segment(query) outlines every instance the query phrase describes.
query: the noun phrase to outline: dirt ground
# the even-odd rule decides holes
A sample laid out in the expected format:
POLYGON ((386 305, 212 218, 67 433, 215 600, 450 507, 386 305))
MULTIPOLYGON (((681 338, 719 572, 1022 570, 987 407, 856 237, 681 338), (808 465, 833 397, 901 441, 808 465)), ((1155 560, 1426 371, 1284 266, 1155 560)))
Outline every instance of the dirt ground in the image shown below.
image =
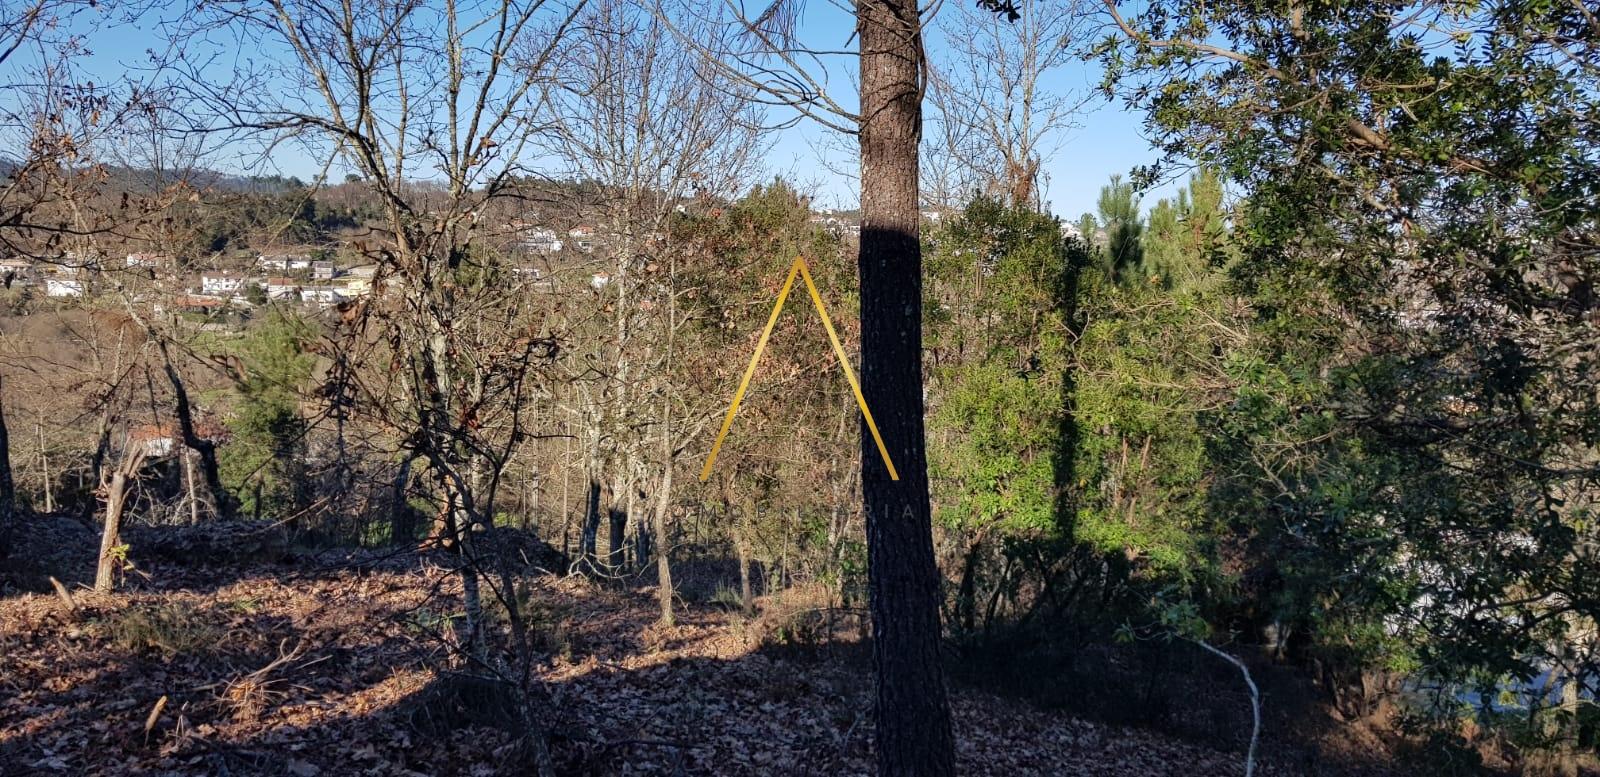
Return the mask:
MULTIPOLYGON (((456 576, 427 556, 321 553, 235 568, 143 561, 114 598, 76 589, 70 604, 55 592, 23 593, 0 598, 0 775, 487 775, 524 773, 518 732, 490 695, 433 668, 446 665, 441 628, 458 602, 456 576)), ((775 643, 761 618, 752 621, 718 606, 685 604, 676 627, 659 627, 651 591, 603 587, 582 579, 535 574, 526 583, 534 640, 548 658, 538 668, 542 717, 560 773, 575 775, 862 775, 872 772, 871 678, 861 645, 845 642, 800 648, 775 643)), ((1244 755, 1231 743, 1220 746, 1080 720, 962 685, 952 690, 960 772, 977 775, 1242 775, 1244 755)), ((1386 774, 1377 758, 1277 756, 1270 746, 1258 774, 1386 774)), ((28 560, 35 575, 54 565, 90 571, 69 521, 41 533, 61 558, 41 550, 28 560)))

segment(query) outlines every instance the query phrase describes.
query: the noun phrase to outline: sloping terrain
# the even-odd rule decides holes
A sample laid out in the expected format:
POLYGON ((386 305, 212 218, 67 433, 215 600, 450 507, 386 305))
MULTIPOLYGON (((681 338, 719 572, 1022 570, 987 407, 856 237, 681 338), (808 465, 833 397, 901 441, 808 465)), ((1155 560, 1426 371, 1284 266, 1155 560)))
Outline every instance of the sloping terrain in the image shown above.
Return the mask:
MULTIPOLYGON (((0 600, 0 774, 325 775, 481 775, 522 773, 518 738, 491 694, 429 669, 444 664, 439 631, 455 598, 456 577, 426 557, 308 556, 236 569, 145 563, 116 597, 27 593, 0 600)), ((871 684, 859 644, 800 649, 773 646, 757 623, 710 605, 687 605, 677 627, 659 627, 649 592, 606 589, 589 582, 546 575, 529 579, 533 638, 550 657, 538 670, 547 695, 542 711, 560 772, 573 775, 774 774, 868 774, 871 770, 871 684)), ((962 773, 1020 775, 1234 775, 1242 773, 1242 755, 1143 731, 1083 722, 973 689, 954 690, 955 722, 962 773)), ((1269 756, 1259 774, 1346 773, 1336 764, 1276 764, 1269 756)))

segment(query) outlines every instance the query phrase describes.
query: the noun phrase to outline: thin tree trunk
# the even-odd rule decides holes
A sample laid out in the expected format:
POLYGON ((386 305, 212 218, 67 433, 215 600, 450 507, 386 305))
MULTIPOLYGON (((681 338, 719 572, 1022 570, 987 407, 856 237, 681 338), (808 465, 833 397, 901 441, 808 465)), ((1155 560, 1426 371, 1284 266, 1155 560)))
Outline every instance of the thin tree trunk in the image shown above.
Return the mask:
POLYGON ((469 529, 461 530, 457 544, 457 550, 460 560, 460 574, 463 583, 464 629, 463 651, 466 655, 476 658, 482 656, 481 624, 482 620, 482 600, 478 573, 472 547, 474 541, 473 532, 469 529))
MULTIPOLYGON (((446 511, 450 517, 447 528, 458 557, 458 570, 463 586, 463 607, 464 615, 458 637, 463 655, 473 658, 481 658, 483 645, 481 640, 482 602, 479 576, 472 546, 476 519, 473 506, 469 504, 472 494, 464 493, 458 476, 453 478, 450 473, 441 473, 447 497, 446 511)), ((475 481, 476 477, 469 473, 469 478, 475 481)))
POLYGON ((586 573, 591 573, 598 568, 597 547, 598 531, 601 518, 600 514, 601 486, 595 474, 591 468, 588 480, 588 493, 586 504, 585 518, 580 541, 580 561, 586 573))
POLYGON ((16 514, 14 483, 9 454, 9 436, 4 413, 4 384, 0 381, 0 558, 6 558, 9 554, 15 529, 14 523, 16 514))
POLYGON ((629 473, 625 481, 626 489, 624 503, 623 529, 621 538, 623 545, 619 561, 620 565, 627 571, 639 569, 643 562, 642 558, 636 552, 630 560, 628 556, 630 543, 629 539, 640 532, 640 521, 637 510, 638 494, 636 473, 640 467, 635 466, 636 462, 629 467, 629 473))
POLYGON ((976 589, 977 569, 981 558, 982 542, 981 539, 974 541, 965 555, 962 572, 960 579, 957 600, 957 620, 962 631, 969 634, 974 630, 976 618, 976 589))
POLYGON ((667 538, 666 522, 671 502, 671 493, 673 485, 673 464, 670 457, 670 440, 666 444, 669 453, 659 488, 659 493, 652 520, 652 531, 658 546, 655 550, 658 579, 658 595, 661 613, 661 621, 664 625, 671 626, 675 623, 673 608, 674 591, 668 549, 670 545, 667 538))
POLYGON ((215 445, 211 440, 202 438, 198 433, 193 420, 193 411, 184 382, 167 354, 164 342, 161 347, 164 359, 165 371, 173 388, 176 407, 176 414, 184 444, 200 456, 203 474, 215 510, 218 516, 224 519, 232 518, 230 499, 221 482, 215 445))
POLYGON ((1561 718, 1564 728, 1560 735, 1557 757, 1557 771, 1560 777, 1578 777, 1580 773, 1579 762, 1581 747, 1581 722, 1580 718, 1581 706, 1581 676, 1579 671, 1575 668, 1569 670, 1562 683, 1561 694, 1561 718))
POLYGON ((645 464, 640 460, 633 474, 634 489, 631 493, 629 509, 629 531, 628 536, 631 547, 632 559, 632 569, 638 572, 643 572, 649 562, 651 550, 651 527, 653 519, 653 508, 649 507, 651 500, 641 487, 646 481, 645 464))
POLYGON ((539 498, 541 487, 541 483, 537 476, 525 479, 525 491, 522 527, 523 531, 532 531, 538 534, 548 536, 539 517, 539 498))
MULTIPOLYGON (((89 482, 97 485, 103 482, 103 477, 105 461, 109 453, 110 445, 111 421, 108 410, 106 414, 100 415, 96 436, 96 446, 89 463, 89 482)), ((92 519, 94 510, 94 500, 86 500, 82 508, 81 518, 86 522, 92 519)))
POLYGON ((406 499, 414 459, 409 455, 401 462, 391 486, 390 507, 390 541, 395 544, 409 543, 413 541, 416 529, 414 515, 406 499))
POLYGON ((565 440, 566 455, 563 459, 562 472, 562 493, 560 505, 560 509, 562 516, 562 539, 561 550, 564 565, 570 568, 571 563, 570 534, 572 512, 570 498, 571 452, 572 445, 570 436, 565 440))
POLYGON ((191 525, 199 524, 200 514, 199 501, 196 490, 196 481, 193 462, 193 457, 189 451, 184 451, 182 455, 183 463, 183 472, 190 512, 191 525))
MULTIPOLYGON (((37 423, 36 428, 38 436, 43 495, 43 505, 45 514, 53 514, 55 509, 53 498, 53 478, 50 467, 42 423, 37 423)), ((0 429, 0 439, 4 438, 4 432, 0 429)), ((3 418, 0 418, 0 427, 4 427, 3 418)))
POLYGON ((754 611, 747 537, 746 516, 742 513, 734 520, 735 533, 734 538, 739 568, 741 591, 741 606, 745 615, 751 615, 754 611))
POLYGON ((120 544, 120 528, 123 521, 128 495, 145 460, 145 451, 141 448, 136 451, 128 451, 104 488, 106 504, 96 576, 95 590, 104 593, 109 593, 114 589, 119 554, 116 550, 120 544))
POLYGON ((922 280, 919 229, 918 148, 920 140, 924 57, 917 0, 863 0, 857 7, 860 48, 862 224, 859 250, 862 389, 901 479, 892 481, 864 424, 861 432, 863 493, 868 540, 868 570, 876 688, 877 773, 882 777, 943 777, 953 774, 953 738, 940 661, 939 579, 933 552, 923 413, 921 343, 922 280))
POLYGON ((625 564, 624 549, 624 540, 628 517, 627 502, 631 495, 631 487, 624 478, 622 482, 613 479, 608 511, 609 527, 606 566, 610 572, 616 573, 622 570, 625 564))

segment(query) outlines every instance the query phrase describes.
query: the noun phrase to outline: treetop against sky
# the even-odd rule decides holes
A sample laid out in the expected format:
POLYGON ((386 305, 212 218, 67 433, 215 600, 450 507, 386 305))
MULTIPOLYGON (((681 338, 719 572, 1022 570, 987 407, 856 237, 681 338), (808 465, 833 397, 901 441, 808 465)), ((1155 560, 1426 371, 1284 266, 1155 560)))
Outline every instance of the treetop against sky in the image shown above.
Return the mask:
MULTIPOLYGON (((1102 75, 1099 63, 1074 60, 1050 75, 1044 88, 1083 101, 1071 127, 1048 140, 1041 182, 1050 211, 1070 221, 1094 209, 1100 187, 1108 177, 1156 161, 1157 154, 1142 133, 1141 118, 1118 102, 1109 102, 1095 94, 1102 75)), ((83 53, 73 59, 83 78, 112 89, 129 79, 145 83, 158 79, 152 63, 173 56, 180 46, 190 62, 200 62, 221 81, 230 77, 236 67, 283 61, 282 54, 251 41, 190 38, 175 42, 172 33, 185 6, 178 4, 133 16, 122 10, 84 6, 69 19, 83 53)), ((775 126, 766 163, 771 174, 783 176, 816 193, 818 205, 849 209, 858 203, 853 150, 838 134, 781 107, 768 109, 767 121, 775 126)), ((279 143, 268 151, 255 142, 224 142, 213 146, 207 163, 226 172, 316 179, 327 162, 323 149, 279 143)), ((798 38, 817 48, 853 49, 853 14, 830 2, 808 10, 799 21, 798 38)), ((856 63, 853 54, 819 57, 836 92, 829 95, 848 107, 855 104, 856 63)), ((16 84, 32 76, 53 53, 36 49, 18 52, 5 66, 5 79, 16 84)), ((952 12, 936 8, 926 35, 930 59, 937 69, 951 54, 943 20, 952 12)), ((1147 207, 1177 191, 1177 179, 1146 192, 1143 201, 1147 207)), ((346 172, 337 161, 329 171, 330 180, 341 180, 346 172)), ((11 109, 2 102, 15 96, 0 94, 0 108, 11 109)), ((529 162, 537 170, 541 159, 529 162)))

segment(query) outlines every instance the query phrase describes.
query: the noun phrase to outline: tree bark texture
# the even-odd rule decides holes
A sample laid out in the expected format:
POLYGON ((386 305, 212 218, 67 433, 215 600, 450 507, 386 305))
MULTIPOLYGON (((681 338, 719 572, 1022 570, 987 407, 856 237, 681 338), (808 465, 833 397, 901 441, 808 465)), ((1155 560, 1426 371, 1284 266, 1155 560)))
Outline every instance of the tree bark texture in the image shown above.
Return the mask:
POLYGON ((940 660, 939 580, 933 552, 924 429, 921 345, 922 274, 919 235, 920 201, 918 184, 924 54, 916 0, 865 0, 857 5, 861 96, 860 155, 862 224, 859 250, 862 388, 901 479, 892 481, 863 420, 861 432, 863 494, 868 540, 869 601, 873 627, 873 661, 876 671, 876 727, 878 775, 940 777, 953 774, 953 740, 940 660))

